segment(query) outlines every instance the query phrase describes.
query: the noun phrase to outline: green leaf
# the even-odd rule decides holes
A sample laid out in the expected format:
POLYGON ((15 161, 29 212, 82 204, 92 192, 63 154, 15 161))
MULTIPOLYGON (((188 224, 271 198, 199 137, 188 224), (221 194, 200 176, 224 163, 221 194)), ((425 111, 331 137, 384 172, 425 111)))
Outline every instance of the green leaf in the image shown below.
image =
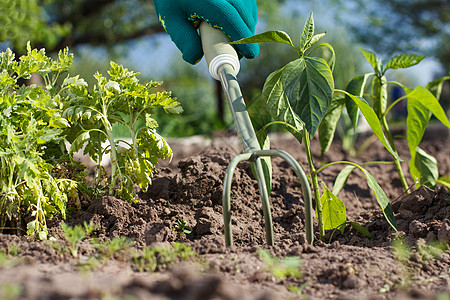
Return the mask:
POLYGON ((332 103, 330 107, 324 116, 322 121, 319 126, 319 139, 321 147, 321 155, 328 151, 331 145, 334 138, 335 131, 343 109, 345 100, 343 97, 333 97, 332 103))
POLYGON ((333 191, 332 189, 333 194, 338 195, 345 185, 350 175, 356 168, 356 166, 350 165, 348 165, 341 170, 336 178, 333 187, 333 191))
POLYGON ((345 92, 343 92, 347 95, 356 103, 366 120, 373 132, 388 151, 397 159, 401 160, 396 152, 393 150, 384 134, 381 124, 377 116, 374 111, 366 101, 364 98, 355 96, 345 92))
POLYGON ((438 179, 436 182, 437 184, 441 184, 445 186, 450 189, 450 175, 446 175, 448 176, 443 176, 439 178, 438 179))
POLYGON ((285 122, 300 131, 305 127, 303 122, 293 109, 289 100, 286 95, 281 78, 283 73, 283 69, 274 72, 268 76, 264 85, 262 93, 265 99, 267 108, 271 116, 277 121, 285 122))
POLYGON ((73 77, 69 77, 65 78, 61 86, 63 87, 68 86, 87 86, 87 85, 86 81, 82 78, 79 78, 79 75, 77 75, 73 77))
POLYGON ((72 155, 77 152, 81 150, 84 147, 85 143, 89 141, 90 139, 90 135, 89 131, 82 131, 75 139, 72 143, 70 147, 70 154, 72 155))
POLYGON ((276 42, 277 43, 282 43, 287 44, 296 49, 290 37, 286 32, 282 31, 268 31, 263 33, 255 35, 251 37, 245 38, 232 42, 228 43, 231 44, 240 44, 261 43, 265 43, 267 42, 272 43, 276 42))
POLYGON ((359 167, 364 173, 365 174, 367 179, 368 185, 371 189, 373 191, 378 203, 381 208, 385 218, 391 226, 393 228, 397 231, 398 231, 394 215, 391 204, 390 203, 387 196, 384 191, 380 186, 377 181, 368 171, 363 168, 359 167))
POLYGON ((328 230, 336 228, 347 221, 346 210, 345 204, 337 197, 324 185, 324 192, 320 198, 322 204, 322 208, 324 227, 325 230, 328 230))
POLYGON ((416 150, 422 139, 427 125, 430 119, 430 112, 434 114, 437 119, 450 129, 450 123, 443 109, 432 93, 424 87, 419 86, 412 90, 407 90, 407 108, 408 112, 407 119, 407 136, 408 144, 411 156, 410 167, 415 175, 418 171, 415 168, 415 162, 416 150))
POLYGON ((314 27, 315 29, 313 14, 311 11, 310 15, 305 23, 300 40, 300 48, 302 52, 303 53, 308 47, 309 49, 308 45, 312 39, 314 35, 314 27))
MULTIPOLYGON (((362 97, 364 92, 364 85, 366 81, 366 76, 357 76, 352 79, 348 84, 346 88, 346 91, 351 94, 357 96, 362 97)), ((355 102, 347 95, 346 96, 346 108, 354 129, 356 129, 358 122, 359 109, 355 102)))
POLYGON ((334 87, 334 82, 331 70, 328 65, 323 59, 306 57, 294 61, 286 65, 282 70, 280 80, 286 96, 293 110, 304 123, 311 137, 313 137, 323 117, 331 104, 334 87))
POLYGON ((416 187, 420 187, 421 185, 425 185, 431 188, 434 188, 439 177, 438 164, 437 160, 432 156, 428 154, 423 150, 417 146, 414 159, 410 159, 410 173, 413 178, 416 182, 416 187))
POLYGON ((395 56, 391 58, 388 62, 385 67, 385 71, 389 69, 394 69, 407 68, 416 65, 426 57, 410 53, 403 53, 395 56))
POLYGON ((381 62, 374 53, 368 50, 362 49, 364 48, 359 47, 360 50, 366 59, 372 67, 376 74, 381 72, 381 62))
POLYGON ((446 80, 450 80, 450 76, 444 76, 444 77, 436 79, 428 83, 426 87, 435 97, 435 98, 439 100, 441 95, 443 84, 446 80))
POLYGON ((373 237, 367 229, 363 226, 356 222, 349 222, 350 225, 359 232, 371 239, 373 239, 373 237))
MULTIPOLYGON (((304 50, 306 50, 311 47, 326 35, 328 33, 324 32, 326 33, 317 34, 312 37, 310 41, 306 44, 305 43, 304 50)), ((323 45, 325 45, 324 43, 323 45)))
POLYGON ((39 225, 37 220, 33 220, 35 221, 31 221, 27 223, 27 234, 30 235, 34 234, 38 229, 39 225))

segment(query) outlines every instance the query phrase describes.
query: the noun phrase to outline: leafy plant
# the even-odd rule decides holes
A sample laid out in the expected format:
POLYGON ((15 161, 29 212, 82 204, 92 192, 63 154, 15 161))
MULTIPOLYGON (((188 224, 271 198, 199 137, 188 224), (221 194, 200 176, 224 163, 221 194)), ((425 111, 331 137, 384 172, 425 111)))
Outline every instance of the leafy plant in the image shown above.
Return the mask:
POLYGON ((84 221, 84 226, 76 225, 73 227, 65 223, 61 223, 61 227, 63 231, 63 235, 68 243, 68 247, 70 252, 74 258, 78 258, 78 250, 81 243, 84 238, 85 238, 96 229, 92 222, 88 223, 84 221))
MULTIPOLYGON (((334 162, 325 165, 317 170, 314 164, 310 141, 318 129, 330 133, 330 118, 337 122, 336 118, 328 117, 338 115, 336 111, 344 101, 345 97, 334 97, 334 82, 332 72, 335 61, 334 49, 328 43, 316 44, 326 33, 314 34, 314 21, 312 12, 304 26, 300 39, 300 46, 296 47, 289 36, 283 31, 271 31, 240 40, 234 43, 274 42, 287 44, 295 50, 299 57, 268 76, 262 91, 267 110, 275 121, 267 124, 259 130, 260 142, 268 139, 266 131, 267 127, 274 124, 283 124, 300 142, 304 142, 316 204, 316 213, 319 225, 319 234, 323 240, 325 230, 337 228, 347 222, 345 204, 323 184, 324 191, 321 195, 319 188, 319 173, 327 167, 337 164, 348 164, 353 168, 358 168, 363 172, 367 179, 368 184, 374 193, 381 208, 389 224, 396 230, 396 226, 392 208, 386 195, 374 177, 361 165, 346 161, 334 162), (329 61, 319 57, 312 56, 313 51, 324 47, 331 52, 329 61)), ((384 136, 379 122, 374 134, 384 136)), ((357 97, 353 97, 354 101, 363 101, 357 97)), ((385 146, 391 151, 388 144, 384 142, 385 146)))
POLYGON ((303 276, 300 270, 301 262, 300 257, 290 256, 292 257, 286 257, 282 259, 272 256, 267 250, 263 249, 258 249, 258 256, 262 259, 266 266, 269 272, 276 278, 282 280, 288 277, 293 277, 299 279, 303 277, 303 276))
POLYGON ((66 49, 60 51, 56 59, 52 59, 45 54, 45 49, 35 50, 27 43, 27 54, 16 60, 15 55, 9 48, 0 54, 0 197, 0 228, 8 222, 14 227, 22 228, 22 222, 26 220, 27 234, 36 234, 41 239, 45 239, 47 235, 46 219, 59 212, 65 218, 67 202, 72 198, 77 198, 77 186, 76 182, 67 178, 60 178, 55 173, 58 163, 64 160, 64 131, 70 124, 62 117, 61 108, 64 100, 58 95, 62 88, 58 83, 59 79, 72 63, 73 57, 66 49), (36 73, 42 76, 45 86, 28 85, 19 85, 19 80, 31 78, 31 73, 36 73))
MULTIPOLYGON (((441 93, 443 82, 450 79, 450 75, 430 82, 426 87, 419 86, 413 89, 409 89, 401 83, 388 81, 386 74, 387 70, 403 69, 416 65, 426 57, 410 53, 403 53, 390 58, 384 66, 381 61, 373 52, 360 48, 364 56, 373 68, 373 72, 354 78, 349 84, 346 91, 339 91, 346 94, 346 99, 337 105, 341 109, 345 105, 353 125, 355 129, 358 121, 358 110, 361 111, 371 128, 375 131, 383 130, 387 138, 380 132, 376 135, 392 154, 395 166, 404 189, 409 193, 409 187, 401 166, 402 160, 398 155, 394 139, 389 126, 387 116, 394 106, 403 101, 407 101, 406 136, 411 157, 409 164, 409 171, 417 187, 424 185, 432 187, 439 183, 450 187, 450 182, 447 177, 439 177, 437 160, 419 147, 427 125, 432 114, 446 126, 450 129, 450 123, 438 100, 441 93), (388 89, 390 85, 398 86, 405 91, 405 95, 395 100, 388 107, 388 89), (380 123, 383 128, 378 128, 380 123)), ((323 147, 322 152, 326 151, 332 139, 331 133, 334 133, 335 125, 329 122, 329 133, 322 135, 323 147)), ((329 119, 335 122, 341 115, 336 107, 336 115, 329 119)))
POLYGON ((110 154, 111 172, 108 186, 109 194, 114 194, 131 202, 135 198, 134 185, 139 184, 140 188, 145 191, 148 187, 159 159, 172 156, 172 151, 164 139, 156 132, 157 122, 151 117, 156 107, 163 107, 166 112, 177 114, 183 112, 180 104, 172 97, 170 92, 157 90, 160 83, 151 81, 142 85, 136 77, 140 74, 131 71, 111 61, 108 79, 97 72, 94 76, 97 82, 93 89, 89 89, 84 81, 76 76, 66 78, 63 83, 66 98, 64 115, 72 125, 68 139, 72 142, 70 150, 72 154, 84 148, 84 153, 89 155, 98 167, 95 185, 99 185, 103 179, 101 163, 103 155, 110 154), (131 142, 119 139, 113 135, 113 126, 119 124, 127 128, 131 137, 131 142))

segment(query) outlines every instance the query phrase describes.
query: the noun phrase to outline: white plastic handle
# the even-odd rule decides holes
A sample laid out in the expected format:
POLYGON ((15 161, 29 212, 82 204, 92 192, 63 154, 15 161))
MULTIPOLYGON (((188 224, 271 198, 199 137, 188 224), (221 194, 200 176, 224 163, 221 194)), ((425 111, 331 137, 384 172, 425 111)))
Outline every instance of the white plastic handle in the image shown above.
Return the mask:
POLYGON ((231 45, 226 43, 230 41, 228 38, 220 29, 214 28, 206 22, 201 22, 199 29, 202 42, 202 46, 206 61, 208 65, 211 76, 217 80, 220 80, 219 75, 219 68, 225 64, 231 65, 235 73, 235 77, 239 72, 240 68, 240 64, 238 56, 235 50, 231 45))

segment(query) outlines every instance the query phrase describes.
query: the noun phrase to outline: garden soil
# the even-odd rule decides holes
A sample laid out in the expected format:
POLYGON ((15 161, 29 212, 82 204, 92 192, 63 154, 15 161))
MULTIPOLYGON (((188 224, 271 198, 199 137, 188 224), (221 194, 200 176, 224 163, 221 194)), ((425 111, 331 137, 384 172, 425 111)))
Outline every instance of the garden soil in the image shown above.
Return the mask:
MULTIPOLYGON (((270 197, 273 220, 275 246, 266 246, 262 207, 257 185, 248 162, 240 162, 234 174, 231 194, 233 247, 225 248, 222 212, 222 187, 227 166, 233 156, 242 152, 239 140, 234 134, 218 134, 211 139, 196 137, 178 140, 168 140, 175 153, 171 162, 162 160, 148 192, 138 190, 139 202, 131 203, 109 196, 83 200, 79 209, 72 211, 65 220, 55 218, 48 221, 50 240, 45 242, 14 234, 0 234, 0 249, 5 254, 0 262, 0 295, 5 299, 269 299, 450 299, 450 251, 436 248, 438 244, 446 246, 450 238, 450 194, 445 187, 439 186, 434 190, 424 187, 416 189, 409 178, 412 193, 406 195, 393 165, 367 165, 366 169, 377 179, 391 201, 399 231, 395 232, 386 221, 362 172, 355 171, 339 195, 346 205, 348 221, 359 223, 369 230, 373 238, 369 238, 348 226, 344 232, 327 232, 325 243, 316 239, 312 246, 306 242, 303 201, 301 186, 293 171, 287 163, 278 158, 273 159, 273 186, 270 197), (196 254, 188 259, 171 264, 159 264, 152 273, 138 268, 129 251, 120 251, 109 257, 100 259, 99 252, 89 238, 81 243, 77 259, 62 247, 66 245, 60 225, 62 221, 72 226, 92 221, 96 228, 91 235, 99 243, 124 236, 135 241, 132 250, 139 251, 147 247, 170 248, 175 241, 187 244, 196 254), (288 261, 299 262, 285 257, 299 257, 301 276, 290 274, 279 276, 276 269, 288 261), (184 221, 193 231, 180 236, 173 230, 175 221, 184 221), (261 249, 267 250, 273 258, 272 264, 263 260, 261 249)), ((314 139, 312 144, 316 168, 326 162, 347 160, 359 163, 390 160, 389 153, 376 141, 357 157, 351 157, 337 141, 326 154, 321 157, 318 142, 314 139)), ((450 137, 447 131, 433 130, 427 132, 421 147, 438 159, 440 175, 450 174, 450 137)), ((308 170, 303 146, 288 134, 271 135, 272 148, 283 149, 292 155, 304 169, 308 170)), ((342 165, 337 165, 320 172, 320 178, 330 189, 342 165)), ((408 159, 407 143, 398 139, 397 144, 401 158, 408 159)), ((354 147, 359 147, 365 139, 361 139, 354 147)), ((402 164, 407 173, 407 161, 402 164)))

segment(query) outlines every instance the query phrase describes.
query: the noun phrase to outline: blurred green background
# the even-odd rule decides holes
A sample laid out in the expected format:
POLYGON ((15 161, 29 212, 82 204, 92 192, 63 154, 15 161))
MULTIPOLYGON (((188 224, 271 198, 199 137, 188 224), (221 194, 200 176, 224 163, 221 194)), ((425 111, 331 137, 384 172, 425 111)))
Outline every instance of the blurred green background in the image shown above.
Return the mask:
MULTIPOLYGON (((105 75, 111 60, 140 73, 142 81, 153 80, 164 82, 164 88, 173 92, 184 108, 184 113, 176 116, 157 113, 155 117, 160 125, 159 133, 167 137, 179 137, 199 134, 208 136, 217 131, 233 129, 232 119, 218 84, 209 76, 204 60, 194 67, 182 61, 180 54, 157 20, 152 1, 136 0, 0 0, 0 51, 10 47, 19 55, 24 53, 27 41, 31 41, 32 47, 39 48, 45 47, 48 53, 53 54, 67 46, 76 57, 70 74, 80 74, 91 86, 94 82, 93 74, 97 71, 105 75)), ((402 52, 410 52, 427 56, 426 60, 404 72, 395 72, 392 79, 400 81, 410 87, 425 84, 435 78, 448 74, 450 69, 450 7, 447 0, 280 0, 276 1, 258 0, 259 18, 257 33, 269 30, 285 30, 297 44, 305 21, 313 11, 317 33, 327 31, 326 40, 336 49, 337 63, 334 73, 336 88, 344 88, 352 77, 369 71, 369 66, 359 51, 358 46, 368 49, 385 59, 402 52)), ((238 78, 249 108, 254 116, 264 115, 257 102, 266 76, 294 58, 296 54, 291 48, 283 45, 269 45, 261 44, 261 55, 252 60, 241 60, 242 67, 238 78)), ((447 83, 440 101, 449 111, 449 88, 447 83)))

